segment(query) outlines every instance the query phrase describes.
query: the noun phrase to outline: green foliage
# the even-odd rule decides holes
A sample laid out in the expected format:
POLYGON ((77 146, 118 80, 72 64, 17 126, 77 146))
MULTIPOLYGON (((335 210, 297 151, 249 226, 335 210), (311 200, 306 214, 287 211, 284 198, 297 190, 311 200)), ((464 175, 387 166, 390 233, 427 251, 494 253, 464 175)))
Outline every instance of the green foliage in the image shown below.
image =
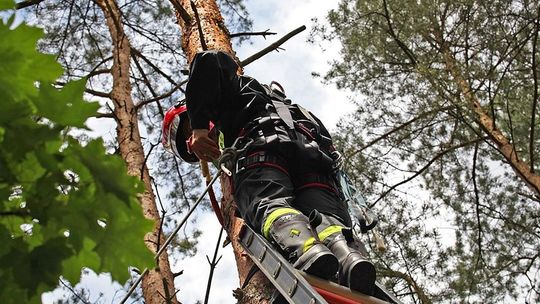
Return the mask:
MULTIPOLYGON (((338 145, 349 155, 348 168, 388 223, 381 228, 393 246, 389 252, 378 259, 380 269, 404 272, 419 283, 420 288, 412 287, 414 300, 418 302, 422 290, 432 302, 456 303, 537 302, 540 293, 539 222, 539 199, 505 161, 478 122, 478 118, 464 98, 463 87, 456 81, 455 71, 459 71, 483 109, 495 122, 495 126, 511 143, 519 157, 536 173, 539 169, 540 138, 538 134, 539 100, 539 3, 532 1, 403 1, 391 0, 369 1, 342 0, 338 8, 328 14, 329 28, 321 27, 315 32, 325 39, 336 38, 342 45, 341 58, 336 59, 325 79, 357 92, 357 111, 341 123, 338 134, 338 145), (448 65, 449 60, 455 62, 454 70, 448 65)), ((394 284, 396 293, 400 293, 400 284, 394 284)))
MULTIPOLYGON (((94 140, 84 146, 67 134, 71 127, 83 128, 86 119, 98 110, 98 103, 84 101, 82 95, 86 84, 83 80, 69 83, 60 90, 51 86, 63 71, 52 55, 45 55, 36 51, 37 40, 42 36, 42 30, 22 24, 13 29, 13 18, 6 24, 0 24, 0 99, 2 103, 0 114, 0 243, 0 298, 3 303, 40 303, 40 293, 56 287, 60 274, 73 283, 78 281, 83 267, 89 267, 98 272, 110 272, 115 280, 124 281, 128 279, 128 266, 143 268, 153 263, 152 254, 143 243, 144 235, 152 229, 152 223, 144 218, 136 194, 143 191, 143 185, 134 177, 127 177, 124 163, 119 157, 106 154, 102 140, 94 140)), ((2 1, 0 7, 6 7, 2 1)))

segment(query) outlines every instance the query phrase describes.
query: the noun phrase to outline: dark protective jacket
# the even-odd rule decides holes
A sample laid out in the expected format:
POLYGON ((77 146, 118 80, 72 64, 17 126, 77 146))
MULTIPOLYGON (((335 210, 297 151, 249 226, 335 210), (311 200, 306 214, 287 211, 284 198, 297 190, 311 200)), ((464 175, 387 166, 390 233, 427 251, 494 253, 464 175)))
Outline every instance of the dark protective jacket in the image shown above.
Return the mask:
POLYGON ((288 102, 284 97, 274 93, 266 86, 261 85, 258 81, 250 77, 237 75, 238 64, 226 53, 217 51, 200 52, 195 56, 190 69, 190 77, 187 85, 186 96, 189 117, 192 129, 207 129, 210 120, 223 132, 226 146, 231 146, 238 136, 246 136, 255 139, 254 146, 262 146, 266 149, 281 143, 279 150, 290 148, 292 152, 301 150, 304 155, 325 171, 330 170, 333 164, 331 154, 334 150, 328 131, 318 119, 306 110, 297 105, 285 105, 286 109, 291 113, 292 123, 285 121, 276 106, 288 102))

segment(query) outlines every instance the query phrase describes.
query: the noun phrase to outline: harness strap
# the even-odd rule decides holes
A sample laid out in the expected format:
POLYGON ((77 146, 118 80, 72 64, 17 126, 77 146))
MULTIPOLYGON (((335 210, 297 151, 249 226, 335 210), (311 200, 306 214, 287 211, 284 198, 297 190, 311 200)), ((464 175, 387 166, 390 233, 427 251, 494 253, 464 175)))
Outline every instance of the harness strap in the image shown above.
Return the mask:
POLYGON ((288 106, 284 103, 282 101, 272 100, 272 102, 275 108, 277 113, 279 116, 287 126, 289 130, 294 130, 294 121, 291 114, 288 106))
POLYGON ((333 177, 325 175, 307 174, 301 176, 295 180, 296 184, 296 190, 300 190, 313 187, 318 188, 322 188, 328 190, 337 194, 339 194, 338 187, 337 189, 336 183, 333 177))
POLYGON ((287 165, 286 161, 279 157, 270 153, 263 151, 257 151, 243 157, 241 157, 237 160, 236 169, 236 173, 241 172, 246 169, 250 169, 256 167, 271 167, 279 170, 283 172, 288 175, 287 165))

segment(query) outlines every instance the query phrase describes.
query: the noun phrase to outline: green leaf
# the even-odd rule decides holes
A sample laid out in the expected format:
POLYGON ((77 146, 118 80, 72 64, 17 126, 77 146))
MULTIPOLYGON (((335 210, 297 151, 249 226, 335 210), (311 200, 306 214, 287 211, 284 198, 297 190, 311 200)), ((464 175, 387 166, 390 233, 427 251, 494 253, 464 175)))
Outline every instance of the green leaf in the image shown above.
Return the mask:
POLYGON ((0 0, 0 10, 4 10, 11 9, 15 7, 14 2, 15 1, 9 0, 0 0))
POLYGON ((36 48, 37 40, 43 36, 43 30, 22 24, 12 30, 5 24, 0 24, 0 66, 0 91, 9 99, 19 100, 26 96, 36 95, 38 90, 36 86, 36 81, 52 83, 62 74, 62 68, 55 60, 54 55, 47 55, 37 52, 36 48))
POLYGON ((83 128, 87 118, 96 113, 99 107, 99 102, 88 102, 83 100, 82 96, 85 89, 86 83, 85 79, 71 82, 66 85, 60 91, 51 86, 42 86, 38 97, 34 99, 34 103, 37 107, 40 114, 54 122, 64 126, 73 126, 83 128))
POLYGON ((77 255, 74 255, 63 261, 62 266, 63 270, 61 275, 73 284, 75 284, 79 281, 81 274, 81 270, 85 267, 90 268, 96 270, 100 270, 100 258, 98 254, 93 250, 95 246, 95 242, 89 238, 84 238, 83 244, 83 248, 79 251, 77 255))

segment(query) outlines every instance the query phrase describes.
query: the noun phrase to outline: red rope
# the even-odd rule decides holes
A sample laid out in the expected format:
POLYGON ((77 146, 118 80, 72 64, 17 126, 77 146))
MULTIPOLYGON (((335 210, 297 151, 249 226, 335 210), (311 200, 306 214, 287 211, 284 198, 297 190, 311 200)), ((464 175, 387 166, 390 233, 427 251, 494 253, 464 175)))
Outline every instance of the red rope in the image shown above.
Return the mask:
MULTIPOLYGON (((210 199, 211 205, 218 220, 222 227, 224 227, 224 221, 222 213, 219 205, 216 198, 215 194, 213 190, 213 186, 208 189, 208 195, 210 199)), ((207 186, 209 182, 207 180, 207 186)))

